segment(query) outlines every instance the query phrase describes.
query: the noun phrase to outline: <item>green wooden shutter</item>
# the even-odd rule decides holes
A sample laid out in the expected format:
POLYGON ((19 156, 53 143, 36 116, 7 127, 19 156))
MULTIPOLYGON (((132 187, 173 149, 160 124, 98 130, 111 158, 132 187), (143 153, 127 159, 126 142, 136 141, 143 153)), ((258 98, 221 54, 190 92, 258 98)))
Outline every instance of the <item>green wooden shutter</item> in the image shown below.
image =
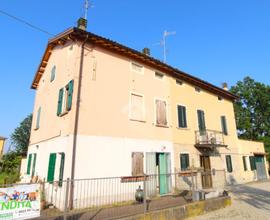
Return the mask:
POLYGON ((63 97, 64 90, 62 87, 59 91, 58 102, 57 112, 57 116, 58 116, 62 113, 62 109, 63 97))
POLYGON ((56 70, 56 66, 54 65, 51 70, 51 75, 50 82, 52 82, 55 78, 56 70))
POLYGON ((187 154, 180 154, 180 160, 181 170, 183 171, 188 169, 189 165, 189 155, 187 154))
POLYGON ((34 156, 33 160, 32 171, 32 178, 35 174, 36 160, 36 153, 34 153, 33 156, 34 156))
POLYGON ((243 161, 244 171, 248 170, 247 169, 246 160, 246 156, 243 156, 242 159, 243 161))
POLYGON ((249 158, 250 162, 250 167, 252 171, 256 169, 255 157, 254 156, 250 156, 249 158))
POLYGON ((36 129, 39 129, 40 125, 40 118, 41 112, 41 108, 40 106, 37 113, 36 124, 36 129))
POLYGON ((62 186, 63 180, 64 171, 65 157, 65 153, 61 153, 61 160, 60 164, 59 179, 59 186, 62 186))
POLYGON ((227 170, 228 172, 232 172, 233 171, 232 166, 231 156, 230 155, 226 155, 226 160, 227 170))
POLYGON ((68 111, 70 111, 72 106, 72 100, 73 92, 73 88, 74 80, 71 80, 68 85, 68 106, 67 107, 68 111))
POLYGON ((178 126, 179 128, 183 128, 187 127, 186 114, 186 107, 182 106, 178 106, 178 126))
POLYGON ((206 129, 205 122, 204 111, 200 110, 197 110, 198 122, 200 132, 201 131, 205 131, 206 129))
POLYGON ((31 168, 32 154, 29 154, 28 159, 27 170, 27 174, 30 175, 31 168))
POLYGON ((226 118, 225 116, 221 116, 221 119, 222 131, 224 135, 228 135, 227 127, 226 118))
POLYGON ((55 167, 56 159, 56 153, 51 153, 49 159, 48 171, 47 180, 49 182, 53 182, 54 180, 55 167))

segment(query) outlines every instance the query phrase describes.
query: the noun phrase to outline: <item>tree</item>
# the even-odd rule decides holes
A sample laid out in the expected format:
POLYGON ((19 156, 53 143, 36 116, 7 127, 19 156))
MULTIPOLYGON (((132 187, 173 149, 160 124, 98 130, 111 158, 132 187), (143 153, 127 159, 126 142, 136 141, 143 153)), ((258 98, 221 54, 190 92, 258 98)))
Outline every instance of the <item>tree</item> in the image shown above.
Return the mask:
POLYGON ((11 136, 11 142, 12 148, 17 154, 22 155, 26 155, 29 142, 31 129, 32 119, 32 114, 31 114, 26 117, 14 131, 11 136))
POLYGON ((236 82, 238 83, 229 90, 235 95, 239 96, 239 100, 236 101, 234 105, 238 134, 240 138, 247 139, 263 141, 265 145, 267 151, 270 152, 270 86, 259 82, 257 82, 249 77, 245 77, 242 81, 236 82))

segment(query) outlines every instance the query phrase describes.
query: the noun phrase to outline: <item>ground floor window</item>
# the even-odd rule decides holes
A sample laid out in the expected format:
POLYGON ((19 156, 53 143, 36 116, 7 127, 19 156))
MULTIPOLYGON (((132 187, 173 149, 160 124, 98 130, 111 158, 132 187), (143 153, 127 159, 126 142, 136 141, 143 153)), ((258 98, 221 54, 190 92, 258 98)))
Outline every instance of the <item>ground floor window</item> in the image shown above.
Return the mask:
POLYGON ((256 170, 255 156, 254 158, 254 156, 250 156, 249 158, 250 162, 250 167, 252 171, 255 170, 256 170))
POLYGON ((181 171, 184 171, 188 169, 189 167, 189 154, 187 153, 181 153, 180 156, 180 165, 181 171))
POLYGON ((246 156, 244 156, 242 157, 243 163, 244 171, 247 171, 246 156))
POLYGON ((139 176, 144 175, 143 168, 143 159, 144 155, 143 152, 133 152, 132 155, 132 176, 139 176))
POLYGON ((232 164, 231 155, 226 155, 226 160, 227 170, 228 172, 232 172, 233 171, 232 164))

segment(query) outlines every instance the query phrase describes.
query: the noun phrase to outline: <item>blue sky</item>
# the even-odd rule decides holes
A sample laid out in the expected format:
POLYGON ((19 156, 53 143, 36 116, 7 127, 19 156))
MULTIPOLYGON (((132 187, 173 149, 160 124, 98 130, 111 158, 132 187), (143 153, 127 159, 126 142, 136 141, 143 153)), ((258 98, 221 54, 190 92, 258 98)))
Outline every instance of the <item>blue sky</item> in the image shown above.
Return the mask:
MULTIPOLYGON (((94 7, 90 9, 88 19, 88 30, 95 33, 119 42, 140 51, 144 47, 150 47, 152 56, 162 60, 162 47, 153 45, 160 41, 164 30, 177 31, 176 35, 167 37, 168 53, 167 63, 218 86, 225 81, 231 86, 248 75, 259 81, 270 84, 270 4, 269 0, 191 0, 116 0, 112 1, 104 0, 94 0, 94 7)), ((1 81, 0 88, 0 136, 8 137, 23 118, 33 111, 34 91, 29 88, 47 42, 49 36, 5 16, 0 14, 1 35, 0 70, 1 81)), ((1 0, 0 9, 32 23, 54 34, 58 33, 76 24, 76 20, 82 15, 83 0, 62 0, 52 1, 30 0, 26 1, 16 0, 1 0)))

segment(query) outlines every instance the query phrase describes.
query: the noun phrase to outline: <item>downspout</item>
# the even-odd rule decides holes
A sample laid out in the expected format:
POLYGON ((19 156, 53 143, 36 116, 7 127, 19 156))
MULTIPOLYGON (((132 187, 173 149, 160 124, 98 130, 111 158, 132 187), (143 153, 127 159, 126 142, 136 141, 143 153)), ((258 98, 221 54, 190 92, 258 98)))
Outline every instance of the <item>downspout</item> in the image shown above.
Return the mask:
POLYGON ((73 136, 73 144, 72 155, 71 174, 70 193, 70 198, 69 207, 71 211, 73 208, 74 188, 75 168, 76 157, 77 139, 78 130, 79 118, 80 106, 81 92, 82 76, 83 72, 84 56, 85 45, 89 37, 88 33, 85 39, 82 44, 81 49, 80 62, 79 73, 79 77, 77 95, 76 105, 75 118, 75 122, 73 136))

